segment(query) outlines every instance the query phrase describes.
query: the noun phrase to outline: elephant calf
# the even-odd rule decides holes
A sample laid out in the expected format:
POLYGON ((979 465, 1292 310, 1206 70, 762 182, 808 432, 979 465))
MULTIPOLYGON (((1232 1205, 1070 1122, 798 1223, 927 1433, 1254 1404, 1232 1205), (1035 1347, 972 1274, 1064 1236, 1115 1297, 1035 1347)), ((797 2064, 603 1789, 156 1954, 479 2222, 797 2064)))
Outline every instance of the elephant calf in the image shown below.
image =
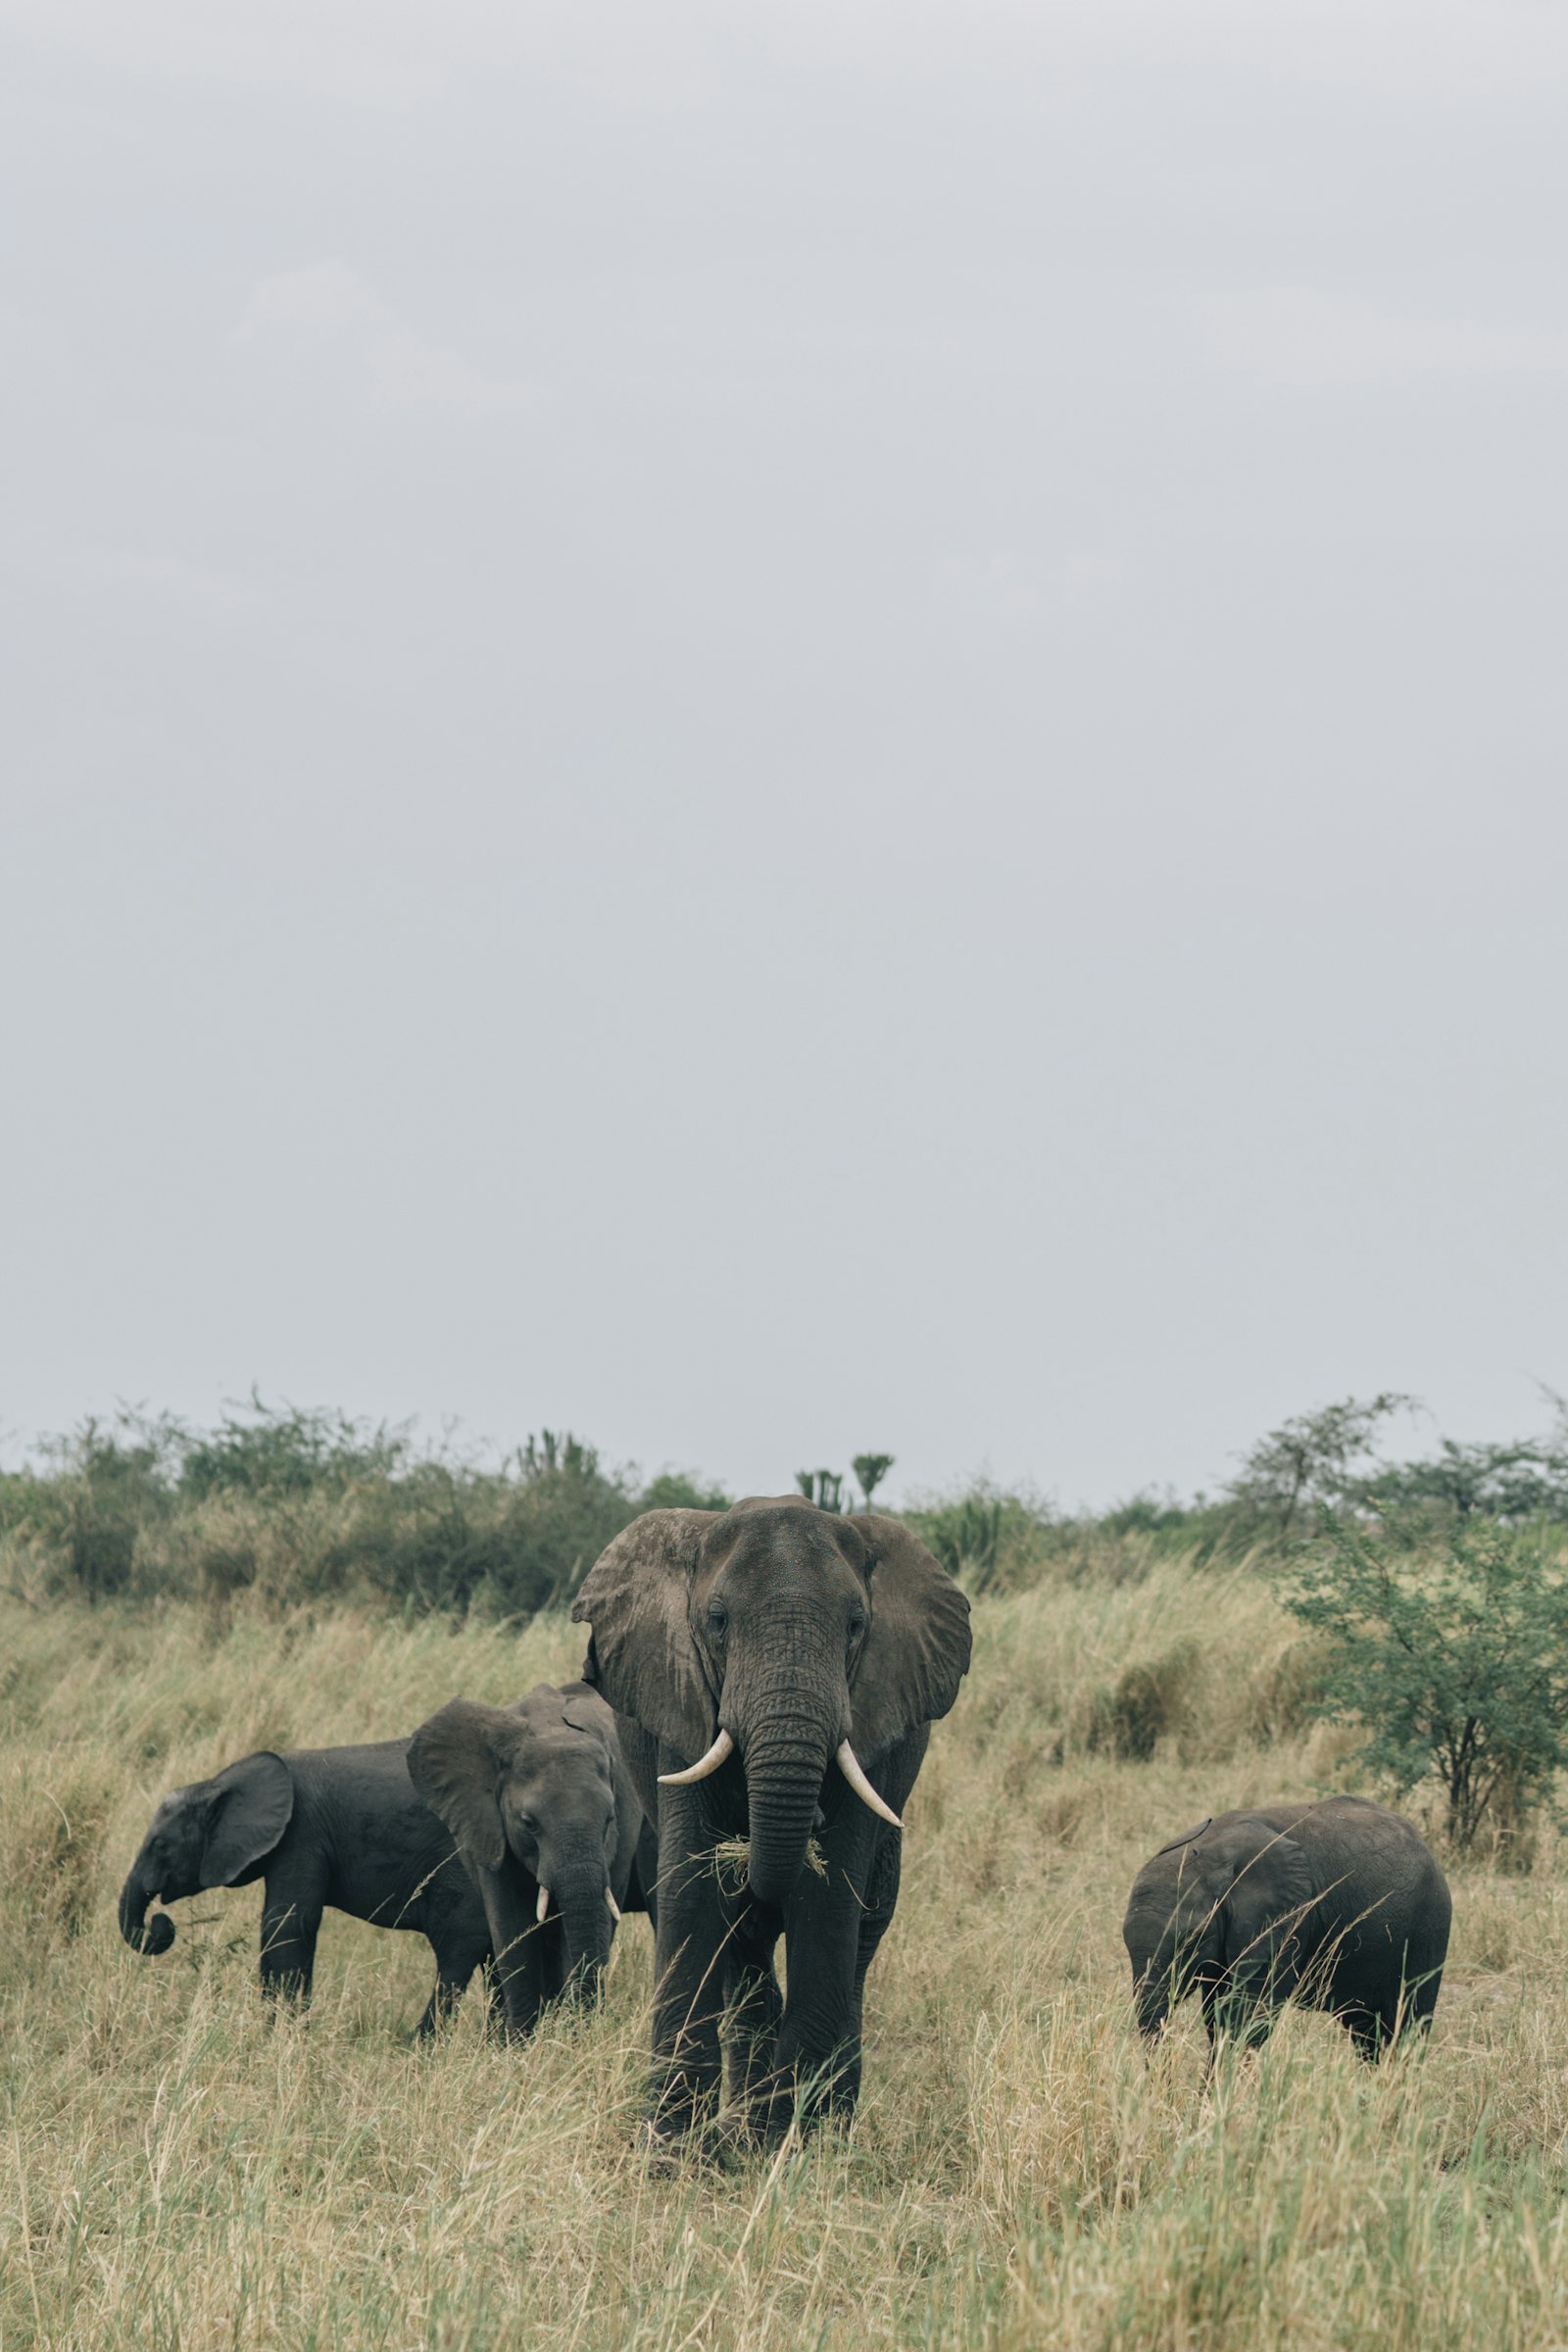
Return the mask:
POLYGON ((1438 2000, 1452 1908, 1445 1876, 1419 1834, 1401 1818, 1358 1796, 1337 1796, 1321 1802, 1266 1805, 1212 1817, 1165 1846, 1140 1870, 1122 1928, 1132 1964, 1139 2028, 1147 2035, 1162 2031, 1172 2006, 1197 1986, 1211 2046, 1220 2033, 1236 2033, 1249 2047, 1266 2039, 1276 2008, 1288 1998, 1329 2012, 1347 2028, 1361 2055, 1373 2061, 1410 2026, 1428 2027, 1438 2000))
POLYGON ((329 1906, 381 1927, 418 1931, 436 1952, 438 1980, 417 2030, 425 2035, 490 1953, 490 1932, 483 1901, 440 1820, 420 1799, 409 1778, 407 1739, 377 1743, 252 1754, 206 1781, 175 1790, 160 1803, 120 1896, 120 1926, 126 1942, 142 1952, 163 1953, 175 1940, 172 1923, 163 1912, 146 1922, 149 1903, 175 1901, 205 1888, 265 1883, 260 1969, 264 1990, 309 1998, 320 1913, 329 1906))
POLYGON ((508 2029, 516 2035, 530 2031, 543 2004, 568 1990, 592 1993, 609 1957, 613 1932, 624 1908, 653 1909, 652 1886, 658 1850, 647 1834, 643 1876, 636 1865, 645 1831, 643 1812, 620 1753, 612 1709, 579 1682, 560 1688, 540 1683, 510 1710, 456 1697, 419 1727, 409 1745, 408 1772, 420 1795, 448 1827, 483 1897, 508 2029))

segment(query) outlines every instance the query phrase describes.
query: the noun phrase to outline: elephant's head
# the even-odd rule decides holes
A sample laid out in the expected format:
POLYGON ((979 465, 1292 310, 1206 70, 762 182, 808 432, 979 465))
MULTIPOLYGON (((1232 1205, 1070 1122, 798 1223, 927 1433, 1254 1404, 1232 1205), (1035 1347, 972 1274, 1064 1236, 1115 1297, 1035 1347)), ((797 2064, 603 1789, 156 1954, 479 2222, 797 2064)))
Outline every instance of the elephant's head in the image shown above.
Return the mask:
POLYGON ((1221 1984, 1243 2009, 1290 1995, 1301 1968, 1298 1930, 1303 1913, 1319 1892, 1305 1851, 1295 1839, 1257 1816, 1242 1814, 1212 1825, 1212 1817, 1160 1850, 1138 1874, 1122 1929, 1132 1965, 1138 2024, 1145 2035, 1162 2031, 1170 2012, 1201 1976, 1221 1984))
POLYGON ((617 1910, 613 1885, 624 1886, 640 1820, 618 1753, 612 1716, 603 1700, 579 1685, 561 1690, 541 1683, 512 1709, 456 1697, 424 1723, 412 1739, 407 1764, 416 1788, 450 1832, 483 1891, 496 1949, 502 1958, 519 1936, 555 1917, 561 1921, 568 1981, 578 1989, 592 1991, 609 1957, 617 1910), (519 1914, 516 1901, 519 1878, 527 1883, 531 1908, 519 1914))
POLYGON ((272 1751, 262 1751, 230 1765, 212 1779, 173 1791, 160 1803, 120 1895, 119 1914, 122 1936, 135 1950, 159 1955, 174 1941, 173 1922, 162 1911, 147 1923, 147 1905, 158 1900, 169 1903, 209 1887, 241 1884, 252 1878, 282 1837, 292 1816, 295 1788, 286 1762, 272 1751))
POLYGON ((858 1796, 896 1823, 864 1773, 913 1729, 950 1711, 970 1658, 968 1603, 950 1576, 906 1527, 884 1514, 839 1516, 789 1497, 742 1502, 726 1513, 662 1509, 643 1514, 609 1546, 586 1580, 572 1613, 593 1626, 586 1674, 614 1707, 692 1764, 673 1779, 688 1782, 717 1771, 734 1752, 744 1769, 749 1820, 749 1885, 758 1900, 782 1904, 800 1877, 827 1773, 835 1762, 858 1796))

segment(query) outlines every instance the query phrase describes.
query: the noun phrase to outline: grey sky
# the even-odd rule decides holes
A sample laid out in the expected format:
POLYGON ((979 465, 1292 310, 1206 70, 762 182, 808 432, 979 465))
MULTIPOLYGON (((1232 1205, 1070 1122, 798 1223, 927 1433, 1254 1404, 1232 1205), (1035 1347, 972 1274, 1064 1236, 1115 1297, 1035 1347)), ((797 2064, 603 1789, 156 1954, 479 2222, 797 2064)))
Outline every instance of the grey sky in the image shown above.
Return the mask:
POLYGON ((1284 1414, 1351 1391, 1416 1390, 1454 1434, 1513 1433, 1544 1418, 1533 1379, 1568 1389, 1564 977, 1568 12, 1544 5, 1117 5, 392 6, 389 0, 0 0, 6 913, 5 1453, 122 1396, 205 1416, 248 1386, 503 1442, 564 1423, 619 1458, 697 1465, 750 1489, 884 1446, 903 1494, 986 1466, 1075 1500, 1223 1478, 1237 1450, 1284 1414))

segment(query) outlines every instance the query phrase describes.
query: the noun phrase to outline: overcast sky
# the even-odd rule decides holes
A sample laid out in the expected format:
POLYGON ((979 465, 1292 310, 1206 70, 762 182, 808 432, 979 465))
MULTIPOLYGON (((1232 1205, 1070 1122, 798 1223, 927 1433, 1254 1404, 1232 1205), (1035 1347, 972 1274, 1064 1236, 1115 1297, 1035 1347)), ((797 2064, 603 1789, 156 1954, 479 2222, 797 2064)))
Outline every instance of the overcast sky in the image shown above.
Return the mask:
POLYGON ((1568 543, 1568 10, 1501 1, 749 1, 748 6, 509 0, 0 0, 5 1034, 1 1458, 121 1397, 208 1418, 244 1391, 463 1429, 498 1446, 564 1424, 618 1460, 695 1466, 751 1491, 884 1447, 898 1496, 984 1469, 1074 1502, 1222 1481, 1242 1447, 1288 1412, 1387 1386, 1417 1392, 1453 1435, 1512 1435, 1546 1419, 1535 1382, 1568 1390, 1568 692, 1563 666, 1568 543))

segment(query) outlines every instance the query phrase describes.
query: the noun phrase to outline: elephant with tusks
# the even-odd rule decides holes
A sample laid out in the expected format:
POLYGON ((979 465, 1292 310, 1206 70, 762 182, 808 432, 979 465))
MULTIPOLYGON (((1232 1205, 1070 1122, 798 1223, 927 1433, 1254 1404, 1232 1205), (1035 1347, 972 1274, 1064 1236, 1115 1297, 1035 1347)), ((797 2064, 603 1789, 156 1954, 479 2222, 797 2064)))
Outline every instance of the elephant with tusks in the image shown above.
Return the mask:
POLYGON ((521 2036, 533 2029, 543 2005, 564 1995, 590 1998, 599 1987, 616 1925, 626 1909, 652 1910, 653 1840, 619 1748, 612 1711, 595 1691, 578 1682, 559 1688, 541 1683, 511 1710, 456 1697, 419 1727, 409 1746, 408 1769, 416 1789, 452 1834, 483 1899, 508 2033, 521 2036))
POLYGON ((586 1578, 572 1614, 592 1627, 584 1676, 614 1708, 625 1761, 658 1839, 654 2068, 649 2131, 655 2154, 709 2122, 717 2106, 727 2038, 736 2136, 772 2141, 792 2123, 853 2108, 859 2085, 862 1995, 867 1970, 892 1917, 899 1889, 903 1812, 925 1755, 932 1722, 952 1709, 971 1654, 967 1600, 950 1575, 906 1527, 885 1514, 840 1515, 789 1496, 742 1501, 725 1513, 671 1508, 645 1513, 611 1544, 586 1578), (787 1952, 787 1997, 781 1995, 772 1957, 782 1935, 787 1952))

